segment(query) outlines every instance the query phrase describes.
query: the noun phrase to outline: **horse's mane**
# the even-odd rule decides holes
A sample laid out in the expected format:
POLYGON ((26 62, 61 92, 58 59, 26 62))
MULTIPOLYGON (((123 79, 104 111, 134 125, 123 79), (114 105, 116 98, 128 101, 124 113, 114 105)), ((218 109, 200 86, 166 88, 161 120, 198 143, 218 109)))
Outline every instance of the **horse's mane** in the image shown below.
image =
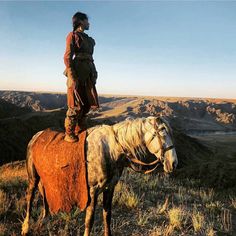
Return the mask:
POLYGON ((166 129, 168 133, 172 136, 172 130, 168 122, 162 117, 158 116, 158 117, 151 116, 147 118, 138 118, 134 119, 129 117, 125 120, 110 126, 106 125, 99 125, 88 129, 88 133, 90 133, 98 128, 110 128, 110 136, 112 137, 109 139, 110 153, 114 158, 117 156, 117 142, 124 150, 128 150, 132 156, 138 159, 142 159, 143 156, 145 156, 147 150, 144 142, 143 141, 143 129, 144 123, 148 122, 153 127, 155 121, 157 126, 163 125, 166 129))
POLYGON ((129 118, 124 121, 118 123, 114 125, 113 126, 117 140, 122 147, 123 149, 128 150, 131 154, 133 156, 136 158, 140 159, 146 152, 146 147, 144 144, 142 134, 142 128, 144 121, 145 123, 145 118, 141 118, 133 119, 129 118))

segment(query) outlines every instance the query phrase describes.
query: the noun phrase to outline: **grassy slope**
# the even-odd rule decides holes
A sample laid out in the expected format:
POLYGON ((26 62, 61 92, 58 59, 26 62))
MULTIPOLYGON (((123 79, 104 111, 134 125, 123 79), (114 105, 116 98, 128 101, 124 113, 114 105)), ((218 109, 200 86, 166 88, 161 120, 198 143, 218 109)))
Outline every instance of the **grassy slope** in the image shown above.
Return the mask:
MULTIPOLYGON (((223 172, 227 177, 234 173, 229 173, 233 162, 235 163, 236 157, 233 152, 233 148, 228 150, 226 157, 222 159, 220 150, 224 150, 218 144, 217 140, 208 137, 200 140, 210 147, 215 147, 216 155, 200 143, 195 140, 175 131, 175 136, 178 154, 180 161, 180 169, 172 176, 165 176, 161 174, 144 175, 135 173, 129 169, 125 171, 120 182, 116 188, 115 195, 113 201, 113 209, 112 228, 114 235, 210 235, 234 235, 236 232, 235 218, 236 200, 235 190, 232 186, 231 179, 224 177, 225 183, 218 177, 221 182, 221 189, 215 187, 214 176, 218 176, 222 169, 215 162, 225 162, 228 168, 223 168, 223 172), (212 170, 210 165, 199 176, 199 170, 208 163, 216 167, 212 170), (185 144, 185 150, 178 148, 183 141, 185 144), (204 157, 204 163, 199 163, 199 157, 204 157)), ((20 222, 25 214, 25 191, 27 186, 25 166, 24 161, 7 164, 1 167, 0 172, 0 235, 19 235, 21 224, 20 222)), ((42 226, 38 225, 37 220, 41 209, 36 207, 42 204, 40 196, 36 193, 36 199, 34 203, 32 227, 32 235, 82 235, 84 227, 83 223, 84 213, 79 213, 75 208, 70 214, 60 213, 47 219, 42 226)), ((100 198, 95 220, 95 225, 93 231, 93 235, 102 235, 102 225, 101 200, 100 198)), ((224 142, 220 139, 224 147, 227 147, 228 140, 224 142)))
MULTIPOLYGON (((236 195, 235 196, 236 168, 235 139, 228 138, 202 137, 198 140, 185 135, 177 130, 174 131, 177 153, 180 161, 179 168, 172 177, 157 175, 143 175, 127 170, 124 174, 116 190, 113 203, 114 205, 112 227, 114 235, 215 235, 236 235, 235 221, 236 195)), ((7 164, 0 167, 0 235, 19 235, 21 222, 25 213, 25 193, 27 185, 24 162, 15 162, 11 164, 7 164)), ((24 159, 26 144, 36 131, 52 126, 63 127, 64 111, 55 111, 47 114, 43 113, 31 114, 24 117, 1 120, 0 141, 0 152, 9 154, 6 160, 24 159)), ((60 214, 48 218, 41 228, 36 222, 40 212, 40 208, 35 208, 41 204, 41 199, 37 193, 33 215, 33 235, 81 235, 84 229, 83 220, 84 215, 75 210, 69 214, 60 214)), ((123 119, 127 111, 127 104, 119 106, 119 110, 104 112, 104 116, 90 121, 90 126, 98 122, 112 124, 111 120, 123 119), (116 116, 118 111, 120 117, 116 116)), ((102 230, 101 199, 96 216, 96 223, 92 235, 102 235, 102 230)), ((113 98, 110 102, 117 100, 113 98)))

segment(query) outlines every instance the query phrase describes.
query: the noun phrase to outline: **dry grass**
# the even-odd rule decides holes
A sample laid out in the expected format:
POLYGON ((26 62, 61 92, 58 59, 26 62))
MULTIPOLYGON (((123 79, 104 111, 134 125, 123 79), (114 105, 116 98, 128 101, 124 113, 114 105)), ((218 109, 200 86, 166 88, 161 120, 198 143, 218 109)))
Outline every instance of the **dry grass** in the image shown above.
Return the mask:
POLYGON ((120 182, 119 182, 116 187, 115 195, 114 196, 113 202, 116 202, 118 205, 128 207, 126 208, 131 209, 137 207, 138 203, 139 203, 139 199, 138 195, 134 192, 131 186, 130 187, 124 183, 120 182))
MULTIPOLYGON (((208 235, 216 235, 215 232, 224 232, 230 235, 233 231, 231 218, 233 213, 232 201, 228 197, 228 203, 225 197, 221 198, 219 194, 215 194, 216 190, 199 188, 192 186, 190 189, 188 180, 185 182, 162 176, 151 175, 148 177, 128 171, 126 171, 121 181, 115 190, 113 205, 113 209, 112 230, 115 235, 180 235, 200 235, 204 232, 208 235), (181 197, 171 192, 181 194, 181 197), (187 193, 186 189, 192 190, 187 193), (204 199, 205 203, 203 203, 202 198, 204 199), (164 210, 160 211, 161 207, 164 210), (150 180, 151 185, 148 184, 150 180)), ((0 230, 7 235, 19 235, 21 224, 25 209, 25 200, 24 196, 25 192, 24 184, 24 180, 15 180, 12 182, 1 183, 1 190, 0 194, 1 204, 1 215, 5 217, 1 225, 0 230), (12 183, 13 189, 8 188, 12 183), (14 227, 9 227, 11 223, 14 227)), ((40 228, 36 221, 32 221, 32 229, 35 235, 81 235, 84 229, 83 218, 85 216, 75 209, 69 214, 62 213, 48 218, 40 228)), ((101 211, 101 203, 99 203, 95 218, 95 224, 92 235, 102 235, 103 229, 101 211)), ((37 193, 32 215, 34 220, 39 217, 41 210, 38 206, 42 203, 38 193, 37 193)))
POLYGON ((5 165, 0 168, 0 182, 1 180, 8 181, 12 181, 13 178, 23 179, 26 180, 27 178, 27 174, 25 166, 25 162, 23 161, 15 161, 17 162, 10 163, 5 165))
POLYGON ((10 205, 9 199, 7 198, 7 194, 2 190, 0 190, 0 214, 2 214, 8 210, 10 205))
POLYGON ((212 202, 214 197, 214 191, 211 187, 210 189, 205 189, 207 190, 201 189, 200 188, 199 195, 203 203, 205 203, 212 202))
MULTIPOLYGON (((114 235, 154 236, 159 235, 165 236, 170 235, 176 236, 183 235, 202 235, 213 236, 221 233, 232 235, 236 232, 234 226, 233 219, 235 212, 235 191, 231 191, 217 192, 216 189, 204 187, 199 188, 199 181, 191 179, 178 180, 168 176, 151 174, 147 175, 137 174, 130 170, 126 170, 116 188, 113 201, 112 231, 114 235)), ((25 214, 25 194, 27 182, 23 163, 20 167, 16 165, 2 167, 0 174, 0 235, 19 235, 22 221, 25 214)), ((35 235, 82 235, 84 228, 84 213, 80 213, 76 208, 69 214, 61 213, 47 218, 41 227, 36 221, 40 215, 42 202, 41 198, 37 192, 32 213, 33 217, 31 227, 31 232, 35 235)), ((95 217, 95 223, 92 234, 98 236, 103 235, 102 217, 101 210, 101 200, 99 202, 95 217)))
POLYGON ((218 233, 214 230, 213 226, 209 226, 209 227, 206 231, 206 236, 216 236, 217 234, 215 233, 218 233))
POLYGON ((204 215, 202 213, 198 212, 193 212, 192 215, 192 223, 194 230, 194 232, 198 233, 202 232, 203 228, 204 230, 205 219, 204 215))
POLYGON ((179 207, 174 207, 169 210, 167 214, 168 214, 169 223, 171 227, 175 229, 175 228, 180 229, 181 229, 184 223, 185 220, 186 222, 186 217, 188 217, 188 214, 185 209, 181 206, 179 207))

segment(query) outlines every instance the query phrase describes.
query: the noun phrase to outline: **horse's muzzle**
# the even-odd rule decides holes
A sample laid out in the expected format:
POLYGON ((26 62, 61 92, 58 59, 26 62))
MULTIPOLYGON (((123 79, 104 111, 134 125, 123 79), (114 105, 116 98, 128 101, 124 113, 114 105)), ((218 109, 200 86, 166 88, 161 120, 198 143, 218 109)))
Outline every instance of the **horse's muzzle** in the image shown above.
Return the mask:
POLYGON ((173 171, 177 168, 178 162, 178 161, 176 160, 172 162, 166 161, 165 160, 163 164, 164 168, 164 171, 168 173, 174 172, 173 171))

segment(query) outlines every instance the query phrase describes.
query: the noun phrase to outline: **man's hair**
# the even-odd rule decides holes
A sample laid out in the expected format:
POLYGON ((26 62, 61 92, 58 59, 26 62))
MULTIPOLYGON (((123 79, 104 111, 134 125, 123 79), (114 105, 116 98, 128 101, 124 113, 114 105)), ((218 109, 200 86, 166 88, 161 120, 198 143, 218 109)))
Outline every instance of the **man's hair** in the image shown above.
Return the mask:
POLYGON ((84 19, 88 19, 88 16, 86 14, 81 12, 77 12, 77 14, 76 12, 72 18, 73 30, 74 31, 81 25, 81 21, 86 20, 84 19))

